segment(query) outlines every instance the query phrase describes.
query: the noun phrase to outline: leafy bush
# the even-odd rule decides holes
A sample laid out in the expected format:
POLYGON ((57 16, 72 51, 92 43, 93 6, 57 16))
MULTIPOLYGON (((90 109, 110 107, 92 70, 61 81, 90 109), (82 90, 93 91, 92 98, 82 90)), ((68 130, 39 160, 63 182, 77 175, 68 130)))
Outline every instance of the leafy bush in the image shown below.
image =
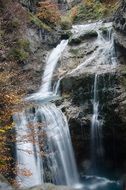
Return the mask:
POLYGON ((11 47, 10 50, 8 54, 8 58, 12 60, 20 61, 24 61, 28 58, 29 54, 29 46, 30 44, 28 40, 22 39, 18 39, 15 43, 12 49, 11 47))
POLYGON ((24 51, 23 49, 17 48, 12 48, 9 53, 8 56, 9 59, 14 60, 21 61, 25 61, 28 57, 29 56, 28 52, 24 51))
POLYGON ((61 29, 66 30, 71 28, 72 26, 72 22, 70 17, 62 17, 61 20, 60 24, 61 28, 61 29))
POLYGON ((45 23, 47 24, 56 25, 59 23, 60 19, 60 14, 58 8, 55 3, 51 2, 51 0, 46 0, 38 3, 37 17, 45 23))
POLYGON ((18 47, 23 49, 27 51, 29 50, 29 46, 30 44, 28 40, 23 39, 19 39, 16 44, 17 44, 18 47))
POLYGON ((18 19, 17 18, 13 18, 12 22, 11 23, 12 28, 13 28, 17 29, 20 25, 20 23, 18 19))
POLYGON ((76 21, 91 20, 101 19, 107 16, 111 16, 114 11, 118 8, 118 1, 120 0, 114 0, 116 1, 112 0, 110 1, 106 0, 100 1, 102 0, 83 0, 79 5, 75 7, 77 9, 75 9, 77 13, 75 17, 74 18, 75 23, 76 21))
POLYGON ((51 31, 51 28, 46 24, 41 21, 37 16, 32 14, 33 13, 29 13, 29 18, 31 23, 36 25, 38 27, 44 29, 48 31, 51 31))

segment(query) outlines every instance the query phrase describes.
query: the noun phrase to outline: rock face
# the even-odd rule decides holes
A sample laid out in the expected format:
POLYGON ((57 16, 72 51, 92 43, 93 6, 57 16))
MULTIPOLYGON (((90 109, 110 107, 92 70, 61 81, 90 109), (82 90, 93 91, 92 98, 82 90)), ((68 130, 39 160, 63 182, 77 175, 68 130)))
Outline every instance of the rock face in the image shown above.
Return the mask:
POLYGON ((51 190, 49 189, 54 190, 75 190, 73 188, 62 186, 58 186, 51 184, 45 184, 37 187, 35 187, 28 189, 22 189, 25 190, 51 190))
POLYGON ((126 1, 124 0, 123 0, 121 5, 118 9, 114 17, 114 20, 113 25, 116 31, 116 43, 124 47, 125 49, 126 47, 126 38, 125 40, 126 32, 126 1))
MULTIPOLYGON (((107 58, 107 55, 102 48, 100 51, 100 54, 98 54, 99 50, 99 45, 97 42, 98 38, 96 32, 92 35, 89 31, 88 36, 84 34, 82 39, 79 34, 79 44, 76 36, 76 41, 72 42, 75 38, 71 37, 70 42, 68 46, 64 52, 62 57, 60 61, 60 66, 58 70, 60 76, 65 75, 61 82, 61 90, 63 99, 56 103, 60 106, 67 116, 71 132, 72 139, 77 160, 85 172, 90 168, 90 161, 91 157, 90 153, 91 149, 91 123, 93 111, 93 93, 95 74, 97 73, 98 77, 97 88, 97 93, 99 104, 99 122, 101 123, 103 134, 102 140, 103 142, 103 150, 104 154, 102 164, 102 168, 110 172, 115 171, 120 169, 122 173, 125 171, 126 149, 126 121, 125 117, 126 111, 126 105, 125 101, 126 97, 125 86, 126 77, 125 73, 126 69, 126 66, 122 60, 126 60, 123 55, 122 48, 116 47, 117 61, 119 65, 115 67, 108 64, 110 62, 115 60, 108 59, 107 58), (105 64, 105 58, 107 61, 105 64)), ((107 32, 102 27, 101 31, 105 39, 107 39, 107 32)), ((109 52, 109 48, 104 42, 104 47, 106 47, 109 52)))
MULTIPOLYGON (((24 190, 73 190, 73 188, 62 186, 58 186, 51 184, 47 183, 49 184, 44 184, 40 186, 32 187, 33 188, 21 189, 24 190)), ((11 187, 11 186, 7 181, 1 174, 0 176, 0 190, 17 190, 15 188, 11 187)))

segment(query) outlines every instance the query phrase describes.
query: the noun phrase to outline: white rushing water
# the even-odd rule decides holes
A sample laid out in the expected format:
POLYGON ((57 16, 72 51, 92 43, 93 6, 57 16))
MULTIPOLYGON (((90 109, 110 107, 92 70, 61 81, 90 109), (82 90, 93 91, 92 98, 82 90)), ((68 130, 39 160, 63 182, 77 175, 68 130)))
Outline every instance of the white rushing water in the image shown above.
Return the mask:
POLYGON ((35 93, 26 98, 27 101, 31 101, 36 100, 38 101, 44 99, 44 102, 46 98, 48 100, 52 98, 54 98, 52 97, 56 95, 54 94, 53 93, 51 86, 52 81, 53 73, 56 67, 57 63, 60 58, 62 54, 62 53, 67 45, 68 44, 68 40, 62 40, 60 44, 55 48, 53 50, 48 58, 45 66, 44 73, 42 79, 42 84, 38 92, 35 93))
POLYGON ((79 180, 77 172, 76 164, 75 163, 73 151, 71 141, 69 129, 67 120, 65 116, 60 109, 59 109, 53 104, 48 104, 38 108, 37 113, 41 116, 44 123, 47 136, 47 149, 48 153, 47 158, 48 166, 51 172, 52 178, 53 183, 60 184, 71 185, 69 186, 79 184, 79 180))
POLYGON ((97 22, 97 23, 82 25, 77 25, 73 26, 72 32, 73 32, 75 37, 82 34, 84 35, 84 33, 88 33, 91 31, 96 31, 97 33, 97 37, 96 42, 95 42, 97 47, 94 51, 83 63, 79 64, 76 68, 72 70, 69 74, 73 74, 84 70, 85 67, 87 71, 99 74, 109 70, 114 69, 117 65, 117 61, 115 53, 114 42, 114 38, 112 30, 112 23, 107 23, 97 22), (102 31, 104 27, 105 31, 107 33, 105 38, 104 35, 102 31))
POLYGON ((98 92, 98 76, 96 73, 95 76, 93 90, 93 112, 91 124, 91 155, 92 169, 95 169, 97 167, 96 164, 99 158, 102 159, 103 154, 102 139, 102 127, 98 118, 99 114, 99 99, 97 90, 98 92))
POLYGON ((117 60, 114 43, 114 36, 112 27, 112 23, 108 23, 96 22, 97 23, 93 23, 84 25, 77 25, 73 26, 72 31, 75 39, 82 35, 90 33, 91 31, 95 31, 97 34, 96 40, 93 41, 95 49, 94 50, 89 56, 88 55, 86 60, 85 60, 74 69, 70 72, 68 74, 73 76, 74 75, 76 76, 78 72, 79 74, 90 73, 94 78, 93 82, 92 109, 91 130, 91 137, 90 141, 91 147, 90 155, 91 159, 91 165, 90 172, 96 175, 96 171, 101 164, 102 166, 102 162, 104 157, 104 151, 102 142, 103 136, 102 131, 102 127, 103 121, 100 115, 100 107, 103 105, 100 105, 100 102, 99 85, 102 91, 103 90, 105 86, 105 81, 100 79, 102 76, 104 79, 104 73, 115 72, 115 70, 117 66, 117 60))
MULTIPOLYGON (((67 120, 65 116, 60 109, 56 107, 53 103, 49 103, 49 101, 54 99, 57 95, 60 84, 61 79, 58 80, 56 85, 54 89, 52 87, 52 80, 54 71, 59 60, 68 43, 68 40, 63 40, 51 53, 47 60, 45 67, 44 73, 42 79, 42 84, 39 90, 35 93, 24 99, 27 101, 37 101, 37 106, 34 111, 28 110, 23 111, 22 113, 18 113, 14 116, 14 120, 16 124, 17 144, 16 143, 17 151, 17 163, 19 168, 20 168, 17 172, 17 181, 20 182, 22 187, 30 187, 41 184, 47 180, 48 177, 52 183, 72 186, 77 188, 81 188, 80 184, 72 146, 68 124, 67 120), (41 153, 43 150, 41 144, 45 145, 44 146, 44 150, 46 154, 43 158, 41 153), (30 140, 28 139, 30 134, 30 140), (47 173, 50 175, 47 177, 47 173), (42 136, 39 134, 44 134, 42 136), (43 136, 45 136, 44 140, 43 136), (24 172, 20 172, 24 170, 24 172)), ((97 155, 102 155, 102 132, 99 119, 99 108, 98 85, 99 73, 98 66, 106 67, 109 66, 109 68, 115 68, 117 64, 114 47, 114 42, 112 32, 112 28, 111 23, 105 25, 107 28, 108 35, 105 39, 103 35, 100 28, 104 25, 101 22, 86 25, 74 26, 72 32, 76 35, 82 32, 86 32, 90 30, 94 30, 97 32, 98 36, 96 41, 97 47, 88 59, 79 65, 76 69, 72 70, 69 74, 73 74, 87 66, 93 65, 95 73, 93 88, 93 104, 92 102, 93 109, 91 125, 91 159, 94 164, 97 157, 97 155), (97 65, 94 64, 97 59, 97 65)), ((93 185, 88 189, 95 189, 93 185)), ((107 181, 103 180, 103 185, 107 181)))
POLYGON ((21 112, 23 113, 19 113, 14 116, 14 121, 16 124, 16 136, 17 141, 16 145, 17 155, 17 175, 16 179, 17 181, 21 186, 22 187, 31 187, 37 185, 39 185, 43 183, 43 176, 42 172, 43 172, 42 164, 42 160, 40 157, 40 153, 37 136, 35 130, 37 130, 37 128, 32 128, 30 127, 31 123, 30 124, 31 120, 33 125, 35 124, 35 121, 33 121, 33 116, 31 119, 30 117, 30 113, 27 114, 29 114, 28 118, 25 112, 21 112))
POLYGON ((41 106, 41 102, 46 101, 50 97, 51 98, 57 94, 61 79, 58 80, 54 93, 53 92, 51 86, 52 81, 53 73, 56 67, 56 65, 60 57, 68 42, 67 40, 63 40, 52 52, 49 57, 46 64, 44 74, 42 80, 42 86, 38 92, 26 98, 26 100, 40 100, 39 107, 35 108, 34 113, 29 110, 16 114, 14 118, 16 124, 17 140, 17 162, 20 169, 17 173, 17 181, 20 182, 22 187, 30 187, 41 184, 46 181, 47 176, 44 171, 43 162, 44 159, 50 173, 51 182, 58 184, 68 185, 70 186, 79 187, 79 179, 74 157, 74 155, 71 141, 69 129, 67 120, 65 116, 60 109, 59 109, 53 104, 47 103, 41 106), (46 159, 41 156, 41 148, 40 143, 45 144, 46 159), (22 169, 27 169, 30 173, 30 175, 21 174, 22 169), (44 132, 45 136, 45 139, 40 139, 42 138, 39 134, 44 132), (29 141, 29 134, 31 138, 29 141))

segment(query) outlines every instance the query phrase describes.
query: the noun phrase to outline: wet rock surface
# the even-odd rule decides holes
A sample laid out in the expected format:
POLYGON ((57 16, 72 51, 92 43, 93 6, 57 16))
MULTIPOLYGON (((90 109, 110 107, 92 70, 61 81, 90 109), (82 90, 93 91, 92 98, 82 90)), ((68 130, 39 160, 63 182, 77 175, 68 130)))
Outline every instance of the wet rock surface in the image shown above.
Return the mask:
POLYGON ((73 188, 69 187, 61 186, 57 186, 50 183, 47 183, 46 185, 46 183, 39 186, 29 188, 25 188, 25 189, 23 187, 23 189, 11 187, 11 186, 7 181, 1 174, 0 176, 0 190, 19 190, 17 189, 23 190, 75 190, 73 188))
POLYGON ((126 1, 124 0, 122 2, 122 3, 118 9, 114 17, 114 20, 113 25, 115 29, 116 33, 116 43, 124 47, 125 49, 126 47, 126 38, 125 40, 126 32, 126 1))
MULTIPOLYGON (((93 111, 93 89, 95 74, 98 73, 98 85, 97 89, 99 105, 99 122, 102 127, 103 135, 102 139, 103 143, 103 150, 104 158, 101 163, 98 161, 101 165, 103 169, 111 172, 115 170, 115 175, 117 178, 116 170, 122 173, 126 170, 125 165, 126 155, 125 150, 126 138, 126 128, 125 130, 126 122, 125 118, 126 110, 126 106, 125 97, 126 99, 125 84, 126 79, 125 70, 126 70, 124 53, 119 46, 115 46, 118 63, 116 67, 108 63, 114 60, 107 60, 107 64, 101 58, 103 52, 102 48, 100 54, 95 54, 95 58, 90 59, 93 55, 99 48, 96 42, 97 40, 97 34, 94 38, 94 36, 89 39, 82 39, 79 43, 69 44, 65 50, 61 59, 59 63, 61 65, 57 68, 60 77, 65 75, 61 81, 62 100, 57 101, 57 105, 59 105, 62 110, 66 115, 68 119, 74 148, 76 157, 80 166, 84 168, 84 171, 89 170, 90 166, 90 151, 91 143, 90 145, 91 133, 91 123, 93 111), (85 60, 89 60, 88 62, 85 60)), ((106 38, 106 34, 104 37, 106 38)))

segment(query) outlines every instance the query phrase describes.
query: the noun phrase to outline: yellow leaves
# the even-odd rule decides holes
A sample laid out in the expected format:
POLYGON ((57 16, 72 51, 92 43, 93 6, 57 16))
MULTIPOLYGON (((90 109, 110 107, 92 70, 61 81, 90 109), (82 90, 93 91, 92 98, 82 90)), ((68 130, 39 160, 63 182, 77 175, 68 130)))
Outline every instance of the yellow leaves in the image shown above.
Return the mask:
POLYGON ((85 6, 89 7, 93 6, 94 3, 97 3, 93 0, 84 0, 84 2, 85 6))
POLYGON ((16 94, 10 93, 11 94, 6 94, 5 97, 6 101, 11 104, 16 104, 20 103, 21 99, 21 97, 20 96, 16 94))
POLYGON ((6 131, 4 129, 0 129, 0 133, 5 133, 6 131))

